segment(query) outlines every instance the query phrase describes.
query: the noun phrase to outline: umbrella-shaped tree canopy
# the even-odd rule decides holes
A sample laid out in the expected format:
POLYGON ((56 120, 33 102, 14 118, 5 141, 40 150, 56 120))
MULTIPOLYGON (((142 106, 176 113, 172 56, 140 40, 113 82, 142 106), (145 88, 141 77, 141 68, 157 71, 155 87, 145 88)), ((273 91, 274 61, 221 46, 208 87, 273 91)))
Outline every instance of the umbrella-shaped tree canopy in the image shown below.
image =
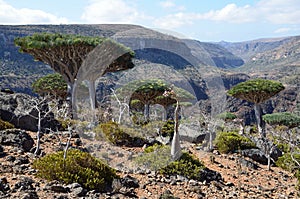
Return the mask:
POLYGON ((293 128, 299 126, 300 126, 300 117, 296 115, 289 112, 281 112, 277 113, 267 114, 263 116, 263 120, 267 122, 268 124, 273 125, 283 125, 289 128, 293 128))
MULTIPOLYGON (((94 48, 103 42, 110 39, 101 37, 93 37, 77 35, 54 33, 56 34, 48 33, 37 33, 30 36, 20 37, 15 39, 15 44, 20 47, 20 51, 30 54, 34 57, 35 60, 43 62, 47 64, 57 72, 61 74, 67 82, 73 83, 81 66, 83 62, 87 57, 90 52, 94 50, 94 48)), ((130 64, 121 64, 121 62, 131 62, 134 52, 130 50, 121 44, 117 44, 126 50, 123 50, 129 52, 129 53, 122 56, 105 69, 105 72, 113 72, 117 70, 121 70, 120 65, 131 67, 134 65, 130 64)))
POLYGON ((284 89, 284 87, 282 83, 270 80, 262 79, 252 79, 254 80, 249 80, 238 84, 230 89, 227 93, 230 96, 241 99, 258 104, 264 102, 284 89))
POLYGON ((60 74, 56 73, 52 74, 50 74, 40 78, 35 81, 32 85, 33 90, 40 95, 46 95, 48 94, 57 98, 65 99, 67 95, 67 85, 66 83, 60 74))
POLYGON ((254 103, 254 107, 257 124, 258 130, 262 137, 264 138, 266 137, 265 128, 265 123, 262 119, 262 111, 260 105, 263 102, 267 100, 275 95, 284 89, 284 86, 279 82, 263 79, 253 79, 238 84, 230 89, 227 93, 230 96, 234 96, 232 97, 238 98, 254 103))
MULTIPOLYGON (((103 75, 108 72, 113 72, 123 70, 134 67, 130 59, 135 55, 133 51, 121 44, 114 42, 107 38, 97 37, 92 37, 77 35, 54 33, 56 34, 48 33, 37 33, 30 36, 20 37, 15 39, 15 44, 20 47, 20 51, 30 54, 38 61, 41 61, 47 64, 57 72, 61 74, 68 85, 68 94, 72 103, 72 108, 75 108, 74 93, 74 85, 76 85, 76 79, 79 78, 82 80, 87 79, 94 83, 94 78, 103 75), (108 43, 116 49, 123 49, 124 54, 120 54, 105 65, 97 64, 99 57, 107 58, 107 52, 109 49, 98 48, 97 47, 103 43, 108 43), (95 58, 95 56, 89 56, 91 53, 97 55, 95 60, 88 59, 88 63, 93 63, 92 68, 94 70, 89 70, 89 75, 94 74, 92 78, 86 75, 77 76, 84 62, 86 64, 86 59, 90 57, 95 58), (114 47, 118 45, 118 48, 114 47)), ((90 90, 94 89, 93 84, 92 85, 90 90)), ((96 93, 92 90, 92 94, 96 93)))

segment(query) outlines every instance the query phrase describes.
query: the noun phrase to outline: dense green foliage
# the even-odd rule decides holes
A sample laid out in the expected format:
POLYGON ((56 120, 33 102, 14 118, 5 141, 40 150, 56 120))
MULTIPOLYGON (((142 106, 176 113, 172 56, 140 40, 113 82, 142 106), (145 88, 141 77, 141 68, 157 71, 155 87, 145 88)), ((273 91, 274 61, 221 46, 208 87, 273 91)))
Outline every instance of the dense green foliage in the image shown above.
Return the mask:
MULTIPOLYGON (((291 156, 291 155, 290 151, 289 153, 285 153, 283 156, 279 157, 277 161, 276 160, 276 165, 279 167, 283 168, 283 169, 291 172, 295 172, 295 171, 300 169, 298 165, 294 162, 291 156)), ((300 154, 295 153, 294 155, 293 153, 293 157, 294 157, 296 161, 300 162, 300 154)))
POLYGON ((293 128, 299 126, 300 126, 300 117, 294 114, 287 112, 279 112, 281 113, 277 113, 267 114, 263 116, 263 120, 272 125, 283 125, 288 127, 289 128, 293 128))
POLYGON ((101 43, 104 39, 105 38, 95 37, 91 37, 78 35, 66 34, 54 33, 56 34, 48 33, 36 33, 30 36, 15 38, 15 43, 16 45, 21 47, 20 49, 21 51, 29 49, 38 49, 53 48, 57 46, 61 46, 82 45, 82 44, 91 46, 95 47, 101 43))
POLYGON ((215 144, 220 152, 223 153, 227 153, 234 152, 237 150, 239 150, 251 148, 255 148, 255 144, 249 139, 238 134, 239 133, 233 132, 220 132, 217 136, 215 140, 215 144))
POLYGON ((63 156, 64 152, 62 151, 55 153, 47 155, 39 159, 36 159, 33 163, 33 168, 38 170, 37 176, 47 180, 57 180, 66 184, 69 184, 77 182, 87 189, 94 189, 100 191, 105 191, 106 187, 111 185, 113 179, 118 177, 116 174, 115 170, 114 170, 100 160, 92 156, 88 153, 77 150, 69 150, 67 157, 64 162, 63 156))
POLYGON ((161 135, 164 137, 168 136, 173 137, 174 131, 174 121, 172 120, 167 120, 163 125, 161 129, 160 130, 161 135))
POLYGON ((39 95, 43 95, 48 94, 52 96, 62 98, 60 99, 65 99, 67 95, 67 85, 61 74, 55 73, 54 74, 50 74, 38 79, 32 85, 33 91, 39 94, 39 95))
POLYGON ((156 144, 145 148, 143 155, 136 158, 135 161, 138 165, 143 165, 164 175, 180 175, 185 177, 189 179, 193 179, 198 180, 202 179, 201 175, 202 171, 205 167, 202 162, 197 159, 188 153, 184 152, 178 160, 174 161, 171 160, 170 150, 170 146, 166 145, 160 145, 156 144))
POLYGON ((1 118, 0 120, 0 130, 10 129, 14 128, 14 125, 6 121, 3 121, 1 118))
POLYGON ((224 112, 219 114, 216 116, 216 117, 220 119, 222 119, 226 121, 231 121, 237 118, 238 117, 234 114, 230 112, 224 112))
POLYGON ((129 133, 130 129, 125 129, 129 131, 127 133, 118 123, 111 121, 108 122, 99 124, 94 130, 95 134, 96 132, 96 137, 94 137, 98 140, 106 140, 112 143, 113 144, 120 146, 124 145, 125 146, 137 146, 143 143, 144 139, 135 135, 133 135, 129 133))
POLYGON ((170 146, 166 145, 161 145, 155 144, 152 146, 146 147, 143 154, 139 156, 134 159, 135 163, 141 166, 143 166, 155 171, 159 171, 162 168, 167 166, 171 161, 171 157, 170 155, 171 151, 170 146))
POLYGON ((261 79, 253 79, 238 84, 230 89, 227 93, 230 97, 231 96, 255 103, 261 103, 278 93, 284 89, 284 87, 282 83, 271 80, 261 79))
POLYGON ((202 171, 205 167, 202 162, 201 162, 197 159, 188 153, 184 152, 181 157, 177 160, 173 162, 171 162, 168 166, 164 167, 159 170, 160 173, 166 175, 180 175, 185 177, 189 179, 200 180, 202 180, 202 171))

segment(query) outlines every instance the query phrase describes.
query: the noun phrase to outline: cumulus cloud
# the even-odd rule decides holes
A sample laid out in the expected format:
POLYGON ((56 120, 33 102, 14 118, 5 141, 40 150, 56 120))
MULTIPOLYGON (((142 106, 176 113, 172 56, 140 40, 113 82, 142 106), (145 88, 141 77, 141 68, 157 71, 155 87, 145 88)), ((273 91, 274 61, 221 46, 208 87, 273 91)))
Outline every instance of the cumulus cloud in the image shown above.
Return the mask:
POLYGON ((278 33, 278 34, 282 33, 286 33, 292 30, 290 29, 292 28, 280 28, 276 30, 275 29, 274 33, 278 33))
POLYGON ((284 0, 286 1, 278 0, 261 0, 257 5, 257 9, 262 13, 266 21, 268 21, 274 24, 300 24, 300 7, 299 0, 284 0))
POLYGON ((124 1, 125 0, 91 0, 90 2, 89 0, 89 5, 85 7, 84 12, 80 18, 88 23, 114 23, 112 24, 119 23, 135 23, 141 19, 145 18, 135 7, 134 5, 124 1))
POLYGON ((58 17, 52 14, 39 10, 29 9, 27 8, 17 9, 13 7, 7 3, 3 0, 0 0, 0 24, 8 25, 19 24, 57 24, 68 23, 67 19, 62 17, 58 17))
POLYGON ((173 1, 169 0, 165 0, 167 1, 162 1, 159 3, 162 8, 167 9, 172 9, 177 11, 181 11, 185 10, 185 7, 184 6, 176 5, 173 1))
MULTIPOLYGON (((261 22, 275 24, 300 24, 300 7, 299 0, 262 0, 257 3, 253 5, 238 6, 235 4, 229 4, 221 9, 217 10, 212 10, 208 12, 204 13, 190 13, 182 12, 169 15, 163 17, 154 21, 154 24, 163 28, 167 28, 170 24, 170 28, 176 28, 188 24, 193 24, 199 20, 204 20, 221 22, 234 23, 259 23, 261 22)), ((165 6, 170 5, 172 4, 167 4, 165 6)))

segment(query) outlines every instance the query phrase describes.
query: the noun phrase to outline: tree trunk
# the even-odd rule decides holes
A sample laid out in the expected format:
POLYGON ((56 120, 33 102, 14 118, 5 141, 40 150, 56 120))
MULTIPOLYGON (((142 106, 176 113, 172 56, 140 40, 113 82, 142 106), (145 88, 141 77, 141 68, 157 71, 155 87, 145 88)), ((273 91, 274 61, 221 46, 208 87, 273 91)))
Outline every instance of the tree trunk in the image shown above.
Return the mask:
POLYGON ((260 104, 254 104, 254 107, 256 119, 258 131, 260 134, 262 138, 266 138, 265 125, 265 123, 262 118, 262 110, 260 104))
POLYGON ((173 160, 180 158, 181 154, 180 139, 178 130, 179 124, 179 102, 177 101, 175 110, 174 127, 174 133, 171 146, 171 156, 173 160))
POLYGON ((77 115, 76 112, 77 114, 76 97, 77 97, 76 94, 76 88, 77 84, 75 79, 75 81, 72 85, 72 83, 68 83, 67 90, 67 103, 69 108, 68 113, 69 111, 69 116, 74 119, 77 119, 77 115))
POLYGON ((91 106, 92 111, 95 111, 96 107, 96 94, 95 85, 95 81, 91 81, 89 80, 88 82, 89 94, 91 106))
POLYGON ((40 150, 40 144, 41 128, 41 123, 42 117, 41 119, 42 115, 41 117, 41 112, 42 111, 38 110, 38 124, 37 139, 36 148, 34 154, 36 156, 37 156, 40 150))
POLYGON ((149 105, 148 103, 144 105, 144 118, 146 122, 149 122, 150 120, 150 103, 149 105))

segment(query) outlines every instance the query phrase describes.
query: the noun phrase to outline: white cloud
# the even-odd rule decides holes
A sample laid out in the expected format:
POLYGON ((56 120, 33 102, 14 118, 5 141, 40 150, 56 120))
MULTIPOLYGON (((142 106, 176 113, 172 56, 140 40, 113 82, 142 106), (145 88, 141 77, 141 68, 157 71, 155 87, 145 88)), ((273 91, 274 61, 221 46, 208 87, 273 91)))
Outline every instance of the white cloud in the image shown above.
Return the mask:
POLYGON ((282 33, 286 33, 292 30, 290 29, 292 28, 280 28, 276 30, 275 29, 274 33, 278 33, 278 34, 282 33))
POLYGON ((194 19, 198 16, 196 14, 190 13, 184 13, 180 12, 180 13, 173 14, 165 16, 161 18, 155 19, 153 23, 154 25, 155 26, 160 28, 171 29, 180 27, 186 25, 191 25, 194 23, 194 19))
POLYGON ((169 0, 165 0, 167 1, 162 1, 159 3, 162 8, 166 9, 170 9, 178 11, 182 11, 185 10, 185 7, 183 6, 176 5, 173 1, 169 0))
MULTIPOLYGON (((197 21, 202 20, 222 22, 233 23, 258 23, 285 24, 300 24, 300 5, 299 0, 262 0, 257 3, 253 5, 238 6, 235 4, 229 4, 221 9, 217 10, 212 10, 208 12, 204 13, 190 13, 182 12, 169 15, 160 18, 155 20, 153 25, 163 28, 177 28, 189 24, 195 24, 197 21)), ((171 6, 171 5, 172 4, 165 4, 171 6)))
POLYGON ((67 19, 62 17, 58 17, 52 14, 39 10, 28 9, 28 8, 17 9, 13 7, 4 1, 0 0, 0 24, 8 24, 12 25, 13 24, 57 24, 68 23, 67 19))
POLYGON ((166 8, 171 8, 176 6, 174 2, 167 0, 168 1, 164 1, 160 2, 161 7, 166 8))
POLYGON ((241 7, 239 7, 235 4, 229 4, 220 10, 213 11, 203 14, 199 14, 198 17, 200 19, 204 19, 216 21, 224 21, 234 23, 240 23, 251 22, 255 20, 257 16, 255 16, 257 12, 255 11, 257 10, 252 9, 252 7, 248 5, 241 7))
POLYGON ((274 24, 300 24, 300 5, 299 0, 284 0, 286 1, 278 0, 261 0, 257 5, 257 9, 262 13, 266 21, 270 22, 274 24))
POLYGON ((131 3, 126 2, 126 4, 124 0, 90 0, 89 5, 85 7, 84 12, 81 17, 85 22, 90 23, 98 23, 96 24, 105 23, 135 23, 146 17, 137 10, 134 5, 129 4, 131 3))

